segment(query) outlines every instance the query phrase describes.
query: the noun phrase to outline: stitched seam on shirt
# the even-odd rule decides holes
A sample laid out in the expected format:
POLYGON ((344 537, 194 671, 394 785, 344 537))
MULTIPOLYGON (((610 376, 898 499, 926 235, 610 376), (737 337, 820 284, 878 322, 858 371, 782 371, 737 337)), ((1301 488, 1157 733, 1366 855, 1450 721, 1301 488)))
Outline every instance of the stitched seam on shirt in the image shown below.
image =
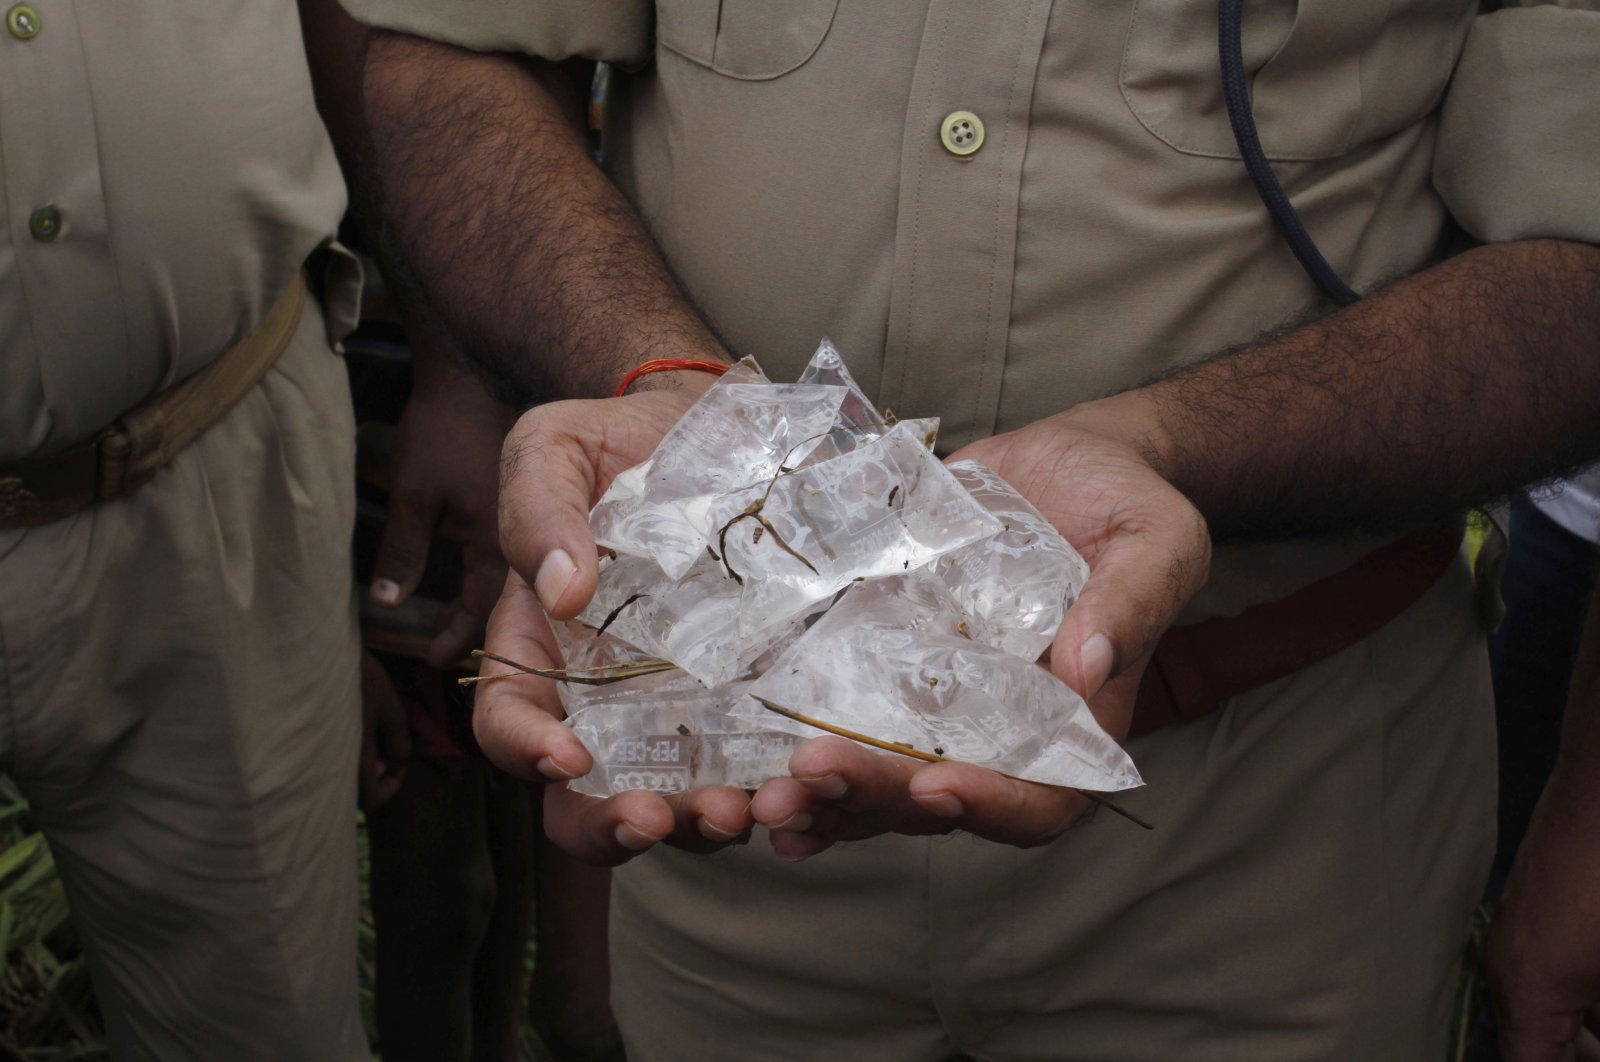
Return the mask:
MULTIPOLYGON (((92 65, 80 32, 77 39, 84 72, 90 111, 93 120, 99 195, 105 221, 107 254, 111 260, 111 271, 115 280, 120 316, 122 320, 124 349, 131 354, 135 347, 133 332, 129 315, 128 300, 113 221, 111 203, 105 184, 107 169, 105 162, 101 119, 95 96, 93 79, 88 75, 92 65)), ((172 364, 163 375, 158 389, 168 386, 179 373, 179 353, 175 345, 171 352, 172 364)), ((133 375, 133 359, 129 356, 124 371, 130 382, 133 375)), ((81 25, 81 17, 75 9, 72 17, 81 25)))
MULTIPOLYGON (((1237 161, 1240 157, 1236 149, 1215 149, 1179 140, 1177 132, 1170 134, 1157 126, 1162 125, 1149 110, 1140 106, 1128 86, 1128 72, 1138 28, 1143 0, 1135 0, 1124 45, 1119 72, 1119 91, 1129 110, 1146 131, 1179 153, 1198 157, 1237 161)), ((1330 151, 1289 154, 1269 154, 1268 159, 1285 162, 1322 161, 1338 157, 1346 148, 1330 151)), ((1287 39, 1280 45, 1279 52, 1287 43, 1287 39)))
MULTIPOLYGON (((977 385, 975 389, 972 420, 974 428, 978 427, 985 403, 985 387, 990 371, 990 332, 994 319, 996 278, 1000 263, 998 257, 998 242, 1004 193, 1008 183, 1014 183, 1020 199, 1021 159, 1017 161, 1016 182, 1005 182, 1006 150, 1009 140, 1019 69, 1022 62, 1035 9, 1030 4, 1022 29, 1015 57, 1001 131, 1000 150, 1001 181, 996 181, 991 234, 991 261, 977 385)), ((992 413, 984 430, 992 434, 995 417, 992 413)), ((1015 264, 1015 253, 1013 249, 1013 271, 1015 264)))
MULTIPOLYGON (((6 157, 4 147, 0 144, 0 193, 7 196, 7 222, 20 231, 15 235, 11 235, 14 251, 16 285, 21 291, 22 306, 18 318, 28 331, 29 349, 25 352, 38 366, 42 361, 41 347, 33 309, 35 301, 29 298, 29 269, 22 267, 20 248, 30 246, 22 237, 27 234, 28 212, 26 207, 19 208, 19 202, 11 196, 10 189, 15 185, 5 167, 6 157)), ((42 406, 48 407, 50 397, 42 370, 37 378, 37 389, 42 406)), ((3 141, 3 123, 0 123, 0 141, 3 141)))
MULTIPOLYGON (((924 175, 927 169, 926 154, 930 149, 924 144, 922 159, 918 166, 913 196, 914 208, 912 223, 912 252, 908 270, 906 297, 905 349, 901 353, 902 366, 897 388, 898 398, 903 404, 912 351, 912 339, 915 333, 915 284, 920 253, 920 223, 923 206, 921 193, 924 175)), ((935 64, 935 81, 942 79, 942 68, 951 17, 948 5, 944 20, 940 28, 935 64)), ((935 93, 931 85, 924 105, 924 119, 919 128, 925 130, 932 121, 935 108, 935 93)))
MULTIPOLYGON (((1367 117, 1366 111, 1365 74, 1373 49, 1369 47, 1358 56, 1355 65, 1356 103, 1352 118, 1340 146, 1340 155, 1349 152, 1356 141, 1367 117)), ((1387 25, 1393 16, 1394 0, 1387 0, 1383 17, 1379 25, 1387 25)), ((1430 106, 1429 113, 1434 109, 1430 106)))

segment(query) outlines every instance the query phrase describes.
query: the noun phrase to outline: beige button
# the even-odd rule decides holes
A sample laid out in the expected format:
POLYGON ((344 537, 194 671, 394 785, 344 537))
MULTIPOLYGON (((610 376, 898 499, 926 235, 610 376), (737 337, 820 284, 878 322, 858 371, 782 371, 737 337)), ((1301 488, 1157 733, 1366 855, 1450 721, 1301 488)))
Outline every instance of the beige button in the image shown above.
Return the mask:
POLYGON ((954 111, 945 118, 940 129, 940 138, 945 148, 953 154, 960 157, 967 157, 977 152, 984 142, 984 125, 976 115, 967 111, 954 111))
POLYGON ((37 11, 29 4, 19 3, 9 9, 6 18, 7 28, 14 37, 20 40, 29 40, 38 35, 41 29, 41 20, 37 11))
POLYGON ((53 206, 43 206, 32 211, 29 218, 29 230, 34 239, 40 242, 51 242, 59 235, 61 228, 61 216, 59 210, 53 206))

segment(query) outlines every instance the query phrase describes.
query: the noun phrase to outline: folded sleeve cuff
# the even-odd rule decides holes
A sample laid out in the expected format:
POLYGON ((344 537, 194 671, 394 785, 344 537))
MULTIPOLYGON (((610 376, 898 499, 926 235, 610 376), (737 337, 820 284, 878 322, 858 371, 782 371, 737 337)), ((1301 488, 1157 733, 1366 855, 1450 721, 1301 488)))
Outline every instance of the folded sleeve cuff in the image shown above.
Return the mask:
POLYGON ((651 0, 339 0, 354 18, 371 26, 398 31, 475 50, 513 52, 554 61, 577 57, 637 67, 649 58, 652 46, 653 12, 651 0))
POLYGON ((1479 18, 1473 24, 1443 107, 1433 181, 1457 221, 1473 236, 1487 242, 1547 237, 1600 243, 1600 11, 1549 5, 1511 8, 1479 18))

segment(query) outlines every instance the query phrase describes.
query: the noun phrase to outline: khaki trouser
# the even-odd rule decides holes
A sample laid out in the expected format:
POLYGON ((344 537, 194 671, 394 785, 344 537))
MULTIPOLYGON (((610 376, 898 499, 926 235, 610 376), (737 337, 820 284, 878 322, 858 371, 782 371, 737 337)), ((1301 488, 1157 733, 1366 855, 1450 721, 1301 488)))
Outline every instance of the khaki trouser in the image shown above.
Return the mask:
POLYGON ((1291 678, 1241 697, 1207 718, 1152 733, 1131 747, 1149 786, 1118 799, 1158 825, 1151 834, 1104 813, 1043 849, 1019 851, 965 837, 889 838, 836 848, 796 866, 778 861, 759 834, 748 846, 709 857, 659 849, 616 872, 611 935, 614 1005, 632 1060, 939 1060, 960 1052, 983 1059, 1093 1062, 1419 1060, 1445 1057, 1460 950, 1493 850, 1495 796, 1492 704, 1470 577, 1459 563, 1410 610, 1374 637, 1291 678))
POLYGON ((356 643, 348 555, 353 509, 353 425, 343 361, 329 351, 321 311, 312 303, 279 363, 236 407, 131 497, 100 504, 52 525, 0 534, 0 763, 25 791, 55 855, 86 950, 113 1051, 122 1059, 349 1059, 369 1057, 357 1010, 354 952, 357 920, 354 797, 359 727, 356 643))

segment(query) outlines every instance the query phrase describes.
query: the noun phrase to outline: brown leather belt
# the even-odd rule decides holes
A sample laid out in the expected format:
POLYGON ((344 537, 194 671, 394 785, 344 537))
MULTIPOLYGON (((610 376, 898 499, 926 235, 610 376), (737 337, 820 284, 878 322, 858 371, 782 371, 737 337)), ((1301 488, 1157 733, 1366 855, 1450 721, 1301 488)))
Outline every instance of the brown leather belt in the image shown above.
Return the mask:
POLYGON ((218 420, 260 381, 288 344, 302 316, 307 296, 305 278, 298 272, 253 333, 232 346, 210 364, 126 413, 91 442, 62 452, 0 464, 0 531, 36 526, 62 519, 94 503, 128 495, 218 420))
POLYGON ((1358 643, 1397 617, 1426 592, 1448 568, 1459 552, 1463 529, 1453 526, 1424 529, 1376 550, 1348 568, 1313 583, 1281 599, 1251 607, 1237 615, 1170 629, 1161 639, 1141 683, 1129 737, 1210 713, 1231 697, 1265 686, 1358 643))

